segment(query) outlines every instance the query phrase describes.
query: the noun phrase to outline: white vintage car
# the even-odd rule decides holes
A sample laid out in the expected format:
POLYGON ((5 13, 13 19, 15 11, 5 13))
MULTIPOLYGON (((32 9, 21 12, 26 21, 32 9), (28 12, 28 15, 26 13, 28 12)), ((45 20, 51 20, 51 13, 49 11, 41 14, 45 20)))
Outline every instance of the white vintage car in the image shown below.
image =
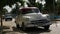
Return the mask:
POLYGON ((23 7, 25 8, 21 8, 20 11, 21 13, 17 16, 16 17, 15 21, 17 28, 22 27, 22 28, 24 31, 26 27, 43 27, 48 30, 51 24, 52 24, 49 18, 47 17, 50 15, 46 14, 42 14, 37 7, 23 7))

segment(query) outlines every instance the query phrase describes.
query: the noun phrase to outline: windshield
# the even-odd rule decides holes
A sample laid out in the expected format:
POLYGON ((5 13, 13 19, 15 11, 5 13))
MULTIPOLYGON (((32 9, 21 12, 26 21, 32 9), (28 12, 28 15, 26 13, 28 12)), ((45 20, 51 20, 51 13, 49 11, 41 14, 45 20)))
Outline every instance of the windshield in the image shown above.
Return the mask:
POLYGON ((22 9, 21 8, 22 14, 33 13, 39 13, 39 9, 22 9))
POLYGON ((6 14, 5 17, 6 18, 10 18, 13 17, 9 14, 6 14))

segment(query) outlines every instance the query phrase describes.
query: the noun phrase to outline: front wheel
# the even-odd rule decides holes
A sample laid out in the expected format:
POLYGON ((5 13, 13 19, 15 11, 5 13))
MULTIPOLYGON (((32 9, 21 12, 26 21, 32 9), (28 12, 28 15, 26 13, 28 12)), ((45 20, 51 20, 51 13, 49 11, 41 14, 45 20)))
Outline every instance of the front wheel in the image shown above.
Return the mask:
POLYGON ((25 30, 26 28, 24 22, 22 22, 22 30, 25 30))
POLYGON ((19 28, 19 24, 17 24, 16 27, 19 28))
POLYGON ((7 21, 7 19, 4 20, 7 21))
POLYGON ((48 26, 44 26, 44 29, 49 30, 50 25, 46 25, 48 26))

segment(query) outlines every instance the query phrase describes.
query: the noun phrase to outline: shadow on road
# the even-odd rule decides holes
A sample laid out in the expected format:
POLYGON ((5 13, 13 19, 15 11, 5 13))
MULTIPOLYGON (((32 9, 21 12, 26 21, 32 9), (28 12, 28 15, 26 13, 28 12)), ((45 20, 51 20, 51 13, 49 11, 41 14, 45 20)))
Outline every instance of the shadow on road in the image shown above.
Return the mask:
POLYGON ((6 26, 2 26, 2 28, 0 25, 0 34, 3 34, 1 33, 5 34, 3 32, 3 30, 8 29, 10 28, 6 26))
POLYGON ((0 25, 0 32, 2 28, 3 29, 9 29, 9 27, 5 26, 1 27, 0 25))
POLYGON ((41 33, 46 32, 50 32, 52 30, 46 30, 41 28, 31 27, 29 28, 25 28, 27 29, 23 31, 22 28, 18 29, 17 28, 13 28, 14 31, 17 31, 23 33, 41 33))
POLYGON ((18 32, 20 33, 18 34, 22 33, 33 34, 39 34, 45 32, 50 32, 52 30, 47 30, 40 28, 33 27, 27 28, 25 28, 27 29, 23 31, 22 28, 18 29, 14 27, 13 26, 13 31, 5 31, 2 33, 6 34, 4 33, 15 32, 13 33, 18 32))

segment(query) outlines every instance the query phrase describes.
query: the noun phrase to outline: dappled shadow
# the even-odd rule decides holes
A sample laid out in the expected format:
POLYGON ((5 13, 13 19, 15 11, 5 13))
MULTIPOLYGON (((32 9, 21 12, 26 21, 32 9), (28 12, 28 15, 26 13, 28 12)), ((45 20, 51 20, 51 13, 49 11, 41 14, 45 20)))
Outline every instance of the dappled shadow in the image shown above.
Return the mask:
POLYGON ((46 32, 50 32, 52 30, 46 30, 41 28, 31 27, 29 28, 25 28, 27 29, 23 31, 22 28, 18 29, 17 28, 13 28, 14 31, 18 31, 22 33, 33 33, 31 32, 36 33, 41 33, 46 32))
POLYGON ((2 28, 0 25, 0 30, 3 29, 8 29, 10 28, 6 26, 2 26, 2 28))
POLYGON ((0 25, 0 34, 4 34, 3 31, 3 30, 7 29, 11 29, 10 28, 6 26, 2 26, 2 28, 0 25))
POLYGON ((12 32, 13 34, 13 32, 16 33, 17 32, 22 33, 33 34, 39 34, 45 32, 50 32, 52 30, 47 30, 40 28, 33 27, 27 28, 25 28, 27 29, 23 31, 22 28, 17 29, 16 27, 13 27, 13 31, 3 31, 3 34, 4 34, 12 32))

